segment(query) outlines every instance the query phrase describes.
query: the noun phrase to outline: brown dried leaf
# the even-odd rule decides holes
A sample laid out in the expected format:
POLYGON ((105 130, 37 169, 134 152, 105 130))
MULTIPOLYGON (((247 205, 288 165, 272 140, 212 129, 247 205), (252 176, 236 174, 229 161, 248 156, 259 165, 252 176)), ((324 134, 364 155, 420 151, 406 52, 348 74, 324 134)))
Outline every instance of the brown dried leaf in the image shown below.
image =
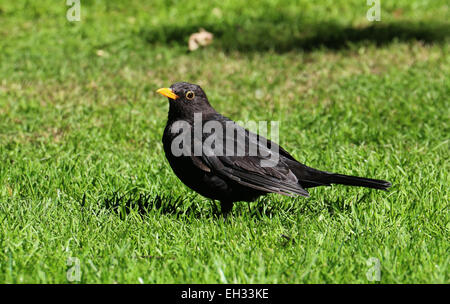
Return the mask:
POLYGON ((189 38, 188 47, 190 51, 192 51, 196 50, 201 46, 206 46, 212 43, 213 39, 213 34, 201 28, 199 32, 191 34, 189 38))

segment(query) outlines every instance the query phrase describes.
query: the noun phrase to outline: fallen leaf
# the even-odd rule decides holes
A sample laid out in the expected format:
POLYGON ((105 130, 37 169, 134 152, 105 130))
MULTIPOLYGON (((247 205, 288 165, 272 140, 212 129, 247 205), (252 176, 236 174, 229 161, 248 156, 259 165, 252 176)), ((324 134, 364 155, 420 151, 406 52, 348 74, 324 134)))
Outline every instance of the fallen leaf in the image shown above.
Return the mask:
POLYGON ((101 50, 97 50, 96 52, 97 56, 102 57, 108 57, 109 55, 106 51, 99 49, 101 50))
POLYGON ((198 32, 190 35, 188 45, 189 50, 192 51, 196 50, 201 46, 206 46, 212 43, 213 39, 213 34, 201 28, 198 32))

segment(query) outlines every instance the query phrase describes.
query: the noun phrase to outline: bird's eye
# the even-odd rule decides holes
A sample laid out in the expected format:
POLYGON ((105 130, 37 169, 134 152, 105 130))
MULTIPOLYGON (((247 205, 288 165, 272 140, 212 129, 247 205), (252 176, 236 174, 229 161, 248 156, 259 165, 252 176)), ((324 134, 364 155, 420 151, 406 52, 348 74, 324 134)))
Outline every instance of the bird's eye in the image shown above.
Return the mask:
POLYGON ((192 100, 195 96, 194 92, 190 91, 189 90, 186 94, 186 98, 189 100, 192 100))

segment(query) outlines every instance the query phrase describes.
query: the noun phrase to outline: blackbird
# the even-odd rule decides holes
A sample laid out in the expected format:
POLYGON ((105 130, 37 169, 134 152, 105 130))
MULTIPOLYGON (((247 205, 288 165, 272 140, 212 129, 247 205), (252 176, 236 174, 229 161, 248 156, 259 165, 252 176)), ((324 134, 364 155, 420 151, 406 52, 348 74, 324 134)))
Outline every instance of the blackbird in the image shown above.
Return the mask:
POLYGON ((170 88, 162 88, 156 91, 169 99, 169 108, 168 119, 162 139, 165 155, 171 167, 178 178, 191 189, 208 198, 220 201, 222 213, 227 214, 232 208, 234 202, 243 201, 252 201, 265 194, 274 193, 291 196, 301 196, 308 197, 307 188, 337 184, 356 186, 385 190, 391 186, 390 182, 375 179, 332 173, 311 168, 299 162, 285 150, 273 142, 240 126, 228 118, 220 114, 211 106, 205 93, 200 86, 184 82, 174 83, 170 88), (228 133, 229 128, 235 129, 228 133))

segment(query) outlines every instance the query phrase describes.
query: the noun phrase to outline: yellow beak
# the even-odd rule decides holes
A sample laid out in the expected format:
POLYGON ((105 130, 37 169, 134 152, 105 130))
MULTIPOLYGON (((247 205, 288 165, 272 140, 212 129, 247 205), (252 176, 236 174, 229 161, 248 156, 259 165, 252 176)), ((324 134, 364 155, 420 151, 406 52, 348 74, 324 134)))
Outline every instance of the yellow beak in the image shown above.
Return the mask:
POLYGON ((156 91, 156 92, 162 94, 162 95, 174 100, 180 97, 173 93, 172 89, 168 88, 161 88, 156 91))

